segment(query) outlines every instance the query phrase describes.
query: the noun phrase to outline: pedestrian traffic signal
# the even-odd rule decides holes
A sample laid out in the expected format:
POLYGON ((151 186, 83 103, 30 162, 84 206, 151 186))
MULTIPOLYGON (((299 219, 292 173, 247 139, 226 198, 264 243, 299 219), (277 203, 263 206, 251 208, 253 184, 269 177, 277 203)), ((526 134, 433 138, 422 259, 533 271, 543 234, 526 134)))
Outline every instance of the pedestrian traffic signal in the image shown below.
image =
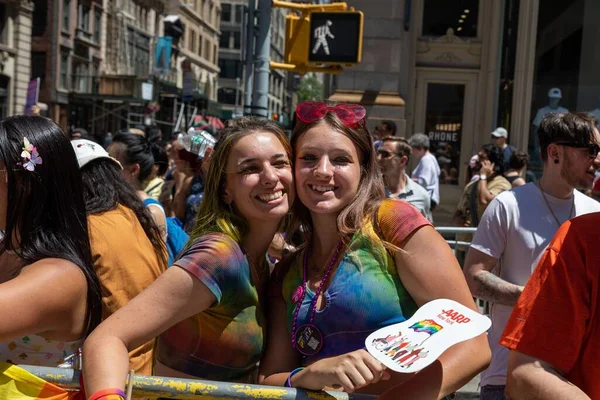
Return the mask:
POLYGON ((287 70, 300 74, 304 74, 311 71, 336 74, 341 73, 343 65, 351 65, 359 63, 362 57, 362 40, 364 16, 362 12, 349 8, 346 3, 340 2, 325 4, 300 4, 277 0, 273 0, 273 7, 281 7, 301 11, 301 13, 291 13, 286 16, 286 29, 284 63, 270 62, 271 68, 287 70))
POLYGON ((309 64, 355 64, 360 62, 362 54, 363 13, 358 11, 330 11, 326 12, 310 12, 310 35, 308 60, 309 64))

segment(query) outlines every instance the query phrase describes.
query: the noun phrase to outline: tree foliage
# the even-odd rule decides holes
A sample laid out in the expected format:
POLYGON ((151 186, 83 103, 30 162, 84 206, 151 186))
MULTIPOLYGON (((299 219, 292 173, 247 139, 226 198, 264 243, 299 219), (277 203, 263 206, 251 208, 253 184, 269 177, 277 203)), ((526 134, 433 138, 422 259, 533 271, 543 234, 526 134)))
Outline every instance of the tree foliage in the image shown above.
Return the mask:
POLYGON ((298 100, 301 101, 309 100, 312 101, 321 101, 323 98, 323 85, 316 77, 311 75, 312 76, 307 76, 302 79, 298 87, 297 92, 298 100))

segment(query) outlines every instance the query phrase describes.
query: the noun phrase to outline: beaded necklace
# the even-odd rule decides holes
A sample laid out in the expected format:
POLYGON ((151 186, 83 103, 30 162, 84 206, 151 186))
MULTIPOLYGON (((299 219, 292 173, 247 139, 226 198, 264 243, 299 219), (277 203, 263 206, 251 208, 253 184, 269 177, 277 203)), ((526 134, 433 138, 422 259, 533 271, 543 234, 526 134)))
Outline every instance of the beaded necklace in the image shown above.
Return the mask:
POLYGON ((296 305, 293 317, 291 335, 292 347, 305 356, 310 356, 319 352, 323 345, 323 336, 319 329, 313 323, 316 311, 318 298, 322 292, 325 283, 329 277, 343 246, 343 242, 339 241, 334 253, 331 258, 311 303, 311 310, 309 322, 297 328, 298 314, 307 291, 307 268, 309 253, 308 246, 305 252, 303 262, 303 277, 302 284, 296 288, 292 296, 292 302, 296 305))

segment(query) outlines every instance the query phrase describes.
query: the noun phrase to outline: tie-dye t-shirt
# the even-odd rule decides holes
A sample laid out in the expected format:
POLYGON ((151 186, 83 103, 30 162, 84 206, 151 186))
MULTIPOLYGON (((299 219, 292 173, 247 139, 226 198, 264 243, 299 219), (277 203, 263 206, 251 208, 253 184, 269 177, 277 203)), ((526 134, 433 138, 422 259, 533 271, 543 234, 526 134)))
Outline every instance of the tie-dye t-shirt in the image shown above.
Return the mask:
MULTIPOLYGON (((412 316, 418 307, 405 288, 399 278, 394 259, 378 237, 371 223, 368 223, 362 234, 356 234, 349 245, 327 289, 324 293, 325 307, 320 311, 316 311, 313 323, 321 332, 324 338, 323 348, 316 355, 303 357, 303 365, 307 365, 319 359, 335 356, 359 349, 364 348, 364 341, 368 335, 378 329, 404 321, 412 316)), ((381 203, 378 213, 378 230, 386 241, 400 248, 408 236, 419 228, 430 224, 413 205, 399 200, 387 200, 381 203)), ((292 293, 302 282, 302 264, 305 252, 301 251, 292 257, 291 263, 285 262, 278 267, 273 275, 270 295, 282 295, 286 304, 288 329, 291 333, 295 305, 291 301, 292 293)), ((309 322, 314 292, 307 288, 307 293, 298 314, 297 327, 309 322)))
MULTIPOLYGON (((246 381, 249 376, 254 375, 264 346, 265 321, 263 311, 259 304, 259 294, 252 280, 248 260, 237 243, 224 234, 212 233, 200 237, 184 251, 174 265, 183 268, 204 283, 216 298, 216 302, 208 309, 175 325, 158 338, 157 357, 159 362, 175 370, 204 379, 224 381, 246 381)), ((267 283, 268 278, 268 269, 265 268, 259 282, 267 283)))

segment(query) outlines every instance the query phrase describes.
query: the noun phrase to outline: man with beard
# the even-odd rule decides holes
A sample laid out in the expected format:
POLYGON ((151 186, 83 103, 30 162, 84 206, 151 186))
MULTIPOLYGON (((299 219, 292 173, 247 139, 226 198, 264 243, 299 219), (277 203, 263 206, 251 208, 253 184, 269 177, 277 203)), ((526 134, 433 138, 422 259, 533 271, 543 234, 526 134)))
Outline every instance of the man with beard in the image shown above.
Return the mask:
POLYGON ((492 200, 481 220, 465 261, 465 275, 473 296, 489 301, 492 326, 488 333, 488 338, 492 352, 492 359, 489 368, 481 374, 481 399, 504 399, 504 393, 509 350, 499 345, 499 341, 514 306, 545 249, 562 223, 578 215, 600 211, 600 203, 580 193, 576 188, 589 189, 593 183, 596 171, 600 166, 599 148, 600 134, 596 127, 597 122, 591 115, 582 113, 551 113, 544 117, 537 132, 544 167, 543 174, 539 180, 502 193, 492 200))

